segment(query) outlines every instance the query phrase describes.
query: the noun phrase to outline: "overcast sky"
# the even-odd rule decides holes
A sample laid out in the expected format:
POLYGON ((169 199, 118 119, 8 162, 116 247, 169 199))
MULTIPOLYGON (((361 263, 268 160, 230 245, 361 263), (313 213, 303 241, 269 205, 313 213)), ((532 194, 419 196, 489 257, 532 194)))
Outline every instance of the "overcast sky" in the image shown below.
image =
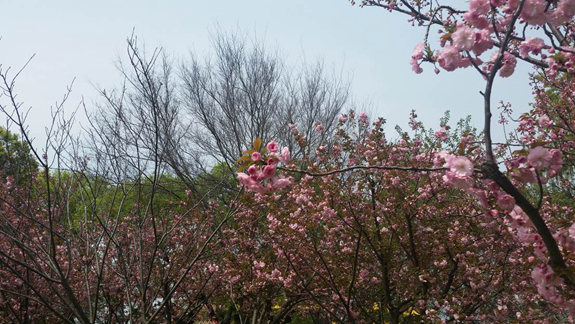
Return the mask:
MULTIPOLYGON (((352 92, 358 102, 371 102, 374 114, 387 118, 391 126, 399 124, 405 127, 411 109, 416 109, 426 126, 437 127, 439 118, 445 110, 451 110, 453 120, 471 114, 476 125, 482 126, 482 99, 478 93, 485 85, 478 73, 471 69, 435 75, 431 66, 424 66, 424 73, 418 76, 411 71, 409 61, 414 45, 422 41, 425 30, 410 26, 405 16, 389 13, 379 8, 364 8, 352 7, 347 0, 299 0, 281 1, 261 0, 231 1, 147 1, 143 0, 51 1, 3 0, 0 24, 0 63, 4 66, 20 67, 31 55, 37 54, 19 80, 17 92, 20 100, 33 107, 29 121, 33 135, 41 139, 49 116, 49 108, 62 97, 71 81, 76 78, 67 107, 71 110, 77 106, 83 95, 88 105, 98 99, 93 84, 106 88, 120 83, 121 79, 113 63, 125 54, 125 41, 135 27, 135 34, 150 47, 160 46, 176 57, 185 57, 190 50, 200 54, 209 50, 209 31, 218 23, 224 31, 242 30, 263 37, 270 46, 278 47, 290 62, 311 61, 321 57, 327 65, 341 69, 353 77, 352 92)), ((525 111, 532 97, 527 80, 528 67, 519 63, 518 72, 509 79, 498 79, 495 84, 494 102, 511 101, 516 112, 525 111)))

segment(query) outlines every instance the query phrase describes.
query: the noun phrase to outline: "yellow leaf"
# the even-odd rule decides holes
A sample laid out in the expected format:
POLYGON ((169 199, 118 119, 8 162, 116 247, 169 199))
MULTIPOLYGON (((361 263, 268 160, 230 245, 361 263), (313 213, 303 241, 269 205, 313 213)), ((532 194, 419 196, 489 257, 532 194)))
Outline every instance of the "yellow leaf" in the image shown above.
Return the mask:
POLYGON ((529 153, 525 150, 515 150, 517 151, 513 151, 512 154, 516 156, 527 156, 528 154, 529 153))
POLYGON ((451 38, 452 34, 453 33, 447 33, 443 35, 440 37, 440 38, 444 40, 447 40, 451 38))
POLYGON ((251 162, 252 160, 251 156, 249 155, 245 155, 241 157, 235 162, 237 164, 243 162, 251 162))
POLYGON ((411 315, 419 316, 420 314, 415 310, 412 309, 414 308, 411 308, 409 309, 402 314, 405 316, 413 316, 411 315))
POLYGON ((459 145, 458 146, 458 155, 464 155, 466 143, 465 141, 461 141, 459 145))
POLYGON ((547 144, 551 142, 541 141, 537 141, 532 143, 531 144, 530 146, 533 150, 533 148, 546 145, 547 144))
POLYGON ((251 162, 244 162, 241 164, 240 165, 238 169, 238 172, 240 172, 244 169, 250 166, 251 164, 251 162))
POLYGON ((255 152, 256 152, 255 150, 251 149, 252 150, 243 151, 242 153, 250 155, 255 152))
POLYGON ((259 151, 262 144, 262 140, 258 137, 253 143, 253 146, 255 151, 259 151))
POLYGON ((469 147, 467 151, 467 155, 471 154, 471 152, 472 152, 476 149, 480 147, 478 146, 471 146, 473 147, 469 147))

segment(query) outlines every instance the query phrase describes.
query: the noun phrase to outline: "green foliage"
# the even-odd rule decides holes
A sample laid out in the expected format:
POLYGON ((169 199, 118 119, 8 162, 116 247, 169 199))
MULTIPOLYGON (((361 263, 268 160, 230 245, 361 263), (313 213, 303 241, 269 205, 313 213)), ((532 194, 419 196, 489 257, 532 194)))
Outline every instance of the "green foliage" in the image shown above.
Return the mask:
POLYGON ((184 182, 179 178, 170 174, 160 174, 154 186, 151 179, 145 177, 135 180, 127 179, 119 183, 113 183, 107 180, 93 175, 59 171, 51 172, 51 188, 58 188, 57 192, 66 193, 66 207, 61 209, 66 211, 66 217, 71 225, 79 224, 82 220, 100 215, 116 215, 121 218, 140 215, 151 212, 157 215, 163 215, 163 210, 176 208, 180 201, 187 200, 193 203, 200 202, 204 204, 214 200, 220 202, 223 209, 237 190, 237 184, 233 173, 225 163, 219 163, 208 173, 198 175, 194 180, 196 187, 196 192, 189 191, 184 182))
POLYGON ((19 136, 0 126, 0 172, 3 177, 12 176, 19 182, 27 179, 30 174, 38 168, 38 164, 31 154, 30 149, 27 143, 19 139, 19 136))
POLYGON ((196 177, 195 182, 197 189, 197 199, 202 199, 207 201, 214 200, 226 204, 233 198, 233 194, 237 192, 237 181, 233 170, 224 162, 220 162, 211 169, 209 173, 202 173, 196 177))
POLYGON ((157 180, 156 186, 153 186, 151 180, 147 179, 133 180, 126 180, 121 183, 113 183, 101 178, 84 174, 78 175, 63 173, 52 175, 53 182, 58 183, 57 178, 67 179, 66 184, 69 195, 67 201, 67 215, 73 227, 86 218, 90 218, 96 215, 108 215, 122 218, 132 215, 146 212, 153 212, 158 216, 166 207, 175 205, 186 197, 185 186, 181 180, 173 176, 165 174, 160 176, 157 180))

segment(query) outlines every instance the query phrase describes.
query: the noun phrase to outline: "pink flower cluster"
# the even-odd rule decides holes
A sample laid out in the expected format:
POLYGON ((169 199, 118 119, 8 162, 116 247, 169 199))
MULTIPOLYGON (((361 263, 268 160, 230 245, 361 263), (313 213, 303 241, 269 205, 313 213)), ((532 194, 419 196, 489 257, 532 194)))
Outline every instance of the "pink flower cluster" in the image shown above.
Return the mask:
MULTIPOLYGON (((531 275, 539 294, 545 299, 565 308, 571 315, 575 314, 575 302, 564 300, 562 296, 559 288, 564 282, 562 278, 556 274, 550 266, 544 263, 541 263, 532 270, 531 275)), ((525 213, 516 205, 510 213, 506 216, 505 222, 511 231, 515 231, 517 239, 524 244, 533 248, 536 255, 540 260, 547 260, 546 249, 541 236, 534 231, 533 224, 525 213)), ((572 250, 575 244, 575 237, 573 237, 572 228, 568 230, 564 230, 557 235, 555 235, 560 243, 568 247, 572 250)), ((536 257, 530 257, 530 262, 534 262, 536 257)))
POLYGON ((550 150, 542 146, 538 146, 530 150, 530 151, 527 157, 523 156, 507 161, 507 165, 508 169, 512 170, 512 175, 521 182, 526 183, 537 183, 540 181, 545 184, 548 180, 543 175, 539 175, 539 181, 537 177, 536 170, 539 171, 547 170, 547 176, 551 178, 556 176, 563 166, 562 152, 556 149, 550 150))
POLYGON ((542 263, 538 266, 532 270, 532 277, 536 284, 537 289, 539 294, 544 297, 544 298, 557 304, 566 307, 571 314, 575 313, 575 302, 571 301, 564 301, 560 294, 557 290, 557 287, 563 283, 563 279, 555 274, 551 267, 548 265, 542 263))
MULTIPOLYGON (((512 22, 517 25, 523 25, 542 26, 548 23, 558 26, 567 22, 575 17, 575 0, 563 0, 554 2, 550 0, 525 0, 518 21, 513 20, 513 16, 519 8, 520 0, 470 0, 468 10, 460 16, 464 21, 456 24, 450 19, 443 21, 445 29, 439 31, 442 35, 440 44, 444 48, 437 51, 430 57, 423 57, 428 47, 427 36, 425 42, 416 45, 411 57, 410 64, 416 74, 422 73, 421 62, 426 61, 437 64, 446 71, 453 71, 459 68, 466 68, 473 64, 478 66, 487 74, 493 67, 492 62, 500 55, 499 51, 495 51, 488 62, 483 61, 478 57, 494 47, 494 39, 501 42, 500 35, 510 28, 518 30, 519 26, 509 26, 512 22)), ((514 72, 517 61, 516 57, 524 59, 528 58, 529 54, 540 55, 543 60, 547 60, 547 64, 552 68, 555 60, 540 52, 545 49, 553 54, 553 48, 545 44, 544 40, 538 37, 527 37, 519 44, 515 44, 506 49, 503 55, 503 63, 499 72, 500 77, 510 77, 514 72)), ((569 49, 565 48, 565 52, 570 53, 569 49)))
POLYGON ((481 29, 485 28, 489 26, 489 21, 486 16, 491 9, 491 5, 489 0, 469 0, 469 8, 468 12, 463 15, 463 18, 475 27, 481 29))
POLYGON ((361 122, 365 125, 367 125, 368 121, 368 116, 366 112, 365 111, 361 111, 359 114, 359 118, 360 122, 361 122))
MULTIPOLYGON (((298 144, 303 147, 304 146, 307 144, 307 140, 306 140, 305 136, 300 133, 295 124, 291 124, 291 123, 288 125, 291 133, 295 139, 298 144)), ((316 126, 316 131, 321 131, 322 128, 323 130, 323 126, 318 130, 317 128, 319 124, 317 125, 316 126)))
POLYGON ((434 137, 438 139, 439 140, 443 141, 447 139, 448 137, 445 127, 441 127, 438 131, 434 132, 434 137))
POLYGON ((472 176, 474 169, 473 164, 467 157, 450 154, 445 151, 443 151, 437 154, 437 159, 443 159, 445 162, 443 166, 449 168, 449 169, 443 177, 445 182, 454 186, 461 189, 470 189, 473 185, 474 182, 472 176))
POLYGON ((255 152, 250 155, 254 163, 249 166, 246 173, 240 172, 237 175, 238 180, 250 191, 260 193, 272 192, 273 191, 284 188, 291 184, 292 182, 291 178, 280 177, 276 176, 277 170, 276 166, 279 161, 286 165, 290 160, 290 152, 288 147, 283 147, 280 154, 278 151, 279 147, 275 141, 272 141, 266 145, 268 153, 266 164, 262 165, 262 154, 259 152, 255 152))
POLYGON ((437 56, 437 61, 440 66, 447 71, 453 71, 458 68, 462 68, 468 66, 465 62, 463 57, 461 56, 460 51, 457 47, 453 46, 446 46, 437 56))
MULTIPOLYGON (((514 55, 511 54, 507 52, 505 52, 503 57, 502 66, 500 70, 499 71, 499 75, 504 78, 511 76, 514 72, 517 64, 517 60, 514 55)), ((494 61, 497 57, 498 53, 497 52, 492 55, 491 60, 494 61)))
MULTIPOLYGON (((537 25, 541 26, 547 23, 551 23, 558 25, 565 23, 567 20, 572 19, 575 14, 575 1, 571 0, 564 0, 558 1, 555 10, 550 10, 551 6, 548 3, 552 1, 542 0, 526 0, 521 14, 521 18, 526 22, 533 25, 537 25)), ((519 1, 509 1, 514 4, 514 8, 517 8, 519 1)))
POLYGON ((420 43, 415 46, 410 63, 414 72, 418 74, 422 73, 424 71, 423 70, 420 65, 419 61, 424 57, 425 45, 424 43, 420 43))
POLYGON ((548 48, 548 47, 541 38, 536 37, 534 38, 528 38, 519 45, 519 53, 520 57, 524 58, 528 56, 530 52, 531 53, 535 55, 539 55, 543 49, 548 48))

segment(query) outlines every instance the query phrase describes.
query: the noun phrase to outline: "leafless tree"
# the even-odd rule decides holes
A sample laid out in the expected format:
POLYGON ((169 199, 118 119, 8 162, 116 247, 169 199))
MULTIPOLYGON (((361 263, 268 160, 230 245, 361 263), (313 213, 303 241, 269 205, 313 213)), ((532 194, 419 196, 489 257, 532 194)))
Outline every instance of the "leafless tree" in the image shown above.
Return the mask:
POLYGON ((97 104, 92 120, 97 134, 116 138, 105 148, 115 157, 113 170, 117 179, 124 179, 127 175, 120 170, 145 170, 153 160, 160 163, 160 174, 170 173, 197 196, 201 196, 205 187, 219 186, 218 192, 223 200, 238 189, 231 173, 235 170, 234 163, 257 137, 265 141, 274 140, 289 147, 294 157, 314 154, 304 150, 329 139, 337 122, 337 116, 342 110, 352 108, 349 92, 349 82, 339 74, 327 70, 322 62, 295 68, 288 66, 277 51, 269 50, 263 42, 240 34, 226 34, 220 31, 212 37, 212 54, 204 59, 194 54, 179 66, 179 76, 175 77, 173 71, 174 63, 160 49, 156 49, 147 57, 145 48, 139 47, 135 36, 128 39, 128 61, 117 66, 125 81, 121 86, 111 90, 99 90, 103 99, 97 104), (309 142, 306 149, 296 145, 288 126, 294 123, 309 142), (223 161, 228 182, 212 175, 210 168, 223 161), (315 132, 315 124, 322 124, 326 132, 315 132))
POLYGON ((277 51, 269 50, 262 41, 250 40, 247 36, 239 34, 227 34, 219 32, 212 37, 213 54, 203 60, 194 54, 182 65, 181 72, 183 82, 182 95, 182 103, 191 116, 187 121, 192 126, 189 141, 197 144, 200 149, 217 161, 224 161, 229 167, 246 150, 250 148, 253 140, 259 137, 265 142, 275 140, 290 147, 294 156, 303 155, 304 151, 293 151, 297 148, 287 126, 292 123, 298 126, 299 131, 306 136, 310 147, 328 138, 337 122, 336 116, 344 109, 350 107, 349 92, 349 83, 336 73, 328 73, 323 63, 319 62, 314 65, 295 68, 287 65, 277 51), (322 133, 313 131, 318 123, 323 125, 326 131, 322 133))

